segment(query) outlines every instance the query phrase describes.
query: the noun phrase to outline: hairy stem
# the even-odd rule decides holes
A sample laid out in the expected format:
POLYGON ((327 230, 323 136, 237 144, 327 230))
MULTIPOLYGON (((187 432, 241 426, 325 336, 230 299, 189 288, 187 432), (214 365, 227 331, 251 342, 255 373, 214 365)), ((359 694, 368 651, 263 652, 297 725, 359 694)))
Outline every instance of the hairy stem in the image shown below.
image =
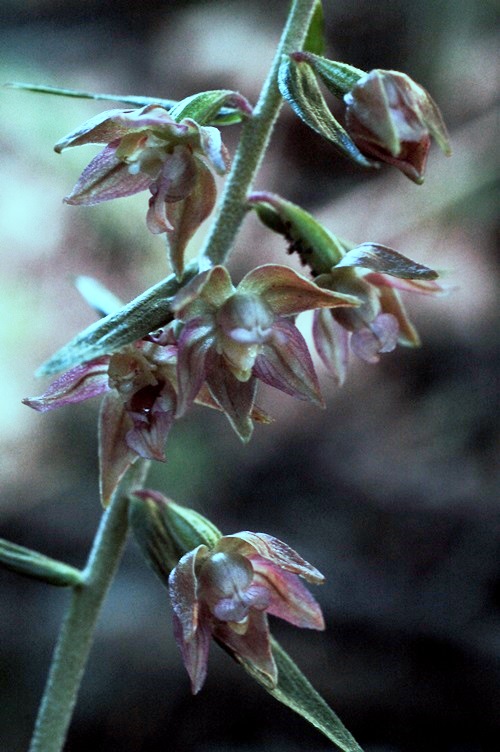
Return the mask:
POLYGON ((277 75, 283 54, 301 49, 306 36, 316 0, 293 0, 288 19, 267 78, 264 84, 252 116, 243 126, 241 138, 234 159, 231 171, 227 179, 217 217, 213 225, 200 256, 200 269, 224 263, 232 248, 236 236, 246 213, 246 198, 269 141, 282 101, 277 82, 277 75))
POLYGON ((74 587, 69 607, 63 622, 53 658, 30 747, 30 752, 60 752, 63 747, 92 641, 95 627, 102 603, 116 571, 127 536, 128 526, 128 496, 132 490, 142 486, 146 471, 146 463, 139 461, 130 469, 114 495, 110 505, 104 513, 86 566, 83 572, 83 584, 74 587))

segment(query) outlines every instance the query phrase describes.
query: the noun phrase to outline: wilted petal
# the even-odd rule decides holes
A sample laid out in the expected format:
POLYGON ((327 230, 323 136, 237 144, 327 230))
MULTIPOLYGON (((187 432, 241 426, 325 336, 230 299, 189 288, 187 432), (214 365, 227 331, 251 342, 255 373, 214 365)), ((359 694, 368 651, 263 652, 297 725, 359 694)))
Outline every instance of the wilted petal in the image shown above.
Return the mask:
POLYGON ((37 397, 23 399, 23 403, 40 412, 45 412, 69 404, 77 403, 102 394, 109 390, 107 372, 108 372, 109 356, 105 356, 77 366, 63 374, 52 382, 45 393, 37 397))
POLYGON ((270 602, 266 609, 267 613, 281 618, 298 627, 323 630, 325 626, 320 606, 300 580, 297 575, 284 570, 279 566, 272 564, 267 560, 258 556, 249 556, 252 566, 257 575, 255 581, 266 588, 270 597, 270 602))
POLYGON ((258 267, 246 275, 238 286, 238 292, 251 293, 260 296, 277 316, 293 315, 309 310, 325 307, 356 305, 360 302, 353 296, 337 293, 321 288, 289 267, 271 264, 267 264, 258 267))
POLYGON ((310 401, 319 406, 324 405, 314 367, 305 340, 293 323, 285 319, 279 319, 273 326, 274 337, 272 342, 262 346, 262 353, 257 356, 253 370, 254 375, 265 383, 278 389, 295 398, 310 401))
POLYGON ((253 431, 252 412, 257 389, 256 378, 251 378, 245 382, 239 381, 224 364, 223 359, 219 356, 212 365, 206 377, 206 381, 212 395, 230 422, 234 430, 243 441, 249 441, 253 431))
POLYGON ((349 332, 336 322, 330 311, 325 309, 314 312, 313 323, 313 337, 316 349, 323 363, 331 375, 341 387, 345 380, 349 355, 349 332))
POLYGON ((282 541, 265 533, 258 533, 247 531, 243 531, 233 535, 224 536, 217 544, 217 549, 226 552, 232 552, 251 557, 257 553, 260 557, 286 571, 299 575, 311 583, 320 584, 324 583, 324 577, 318 570, 306 561, 294 550, 282 541))
POLYGON ((67 203, 73 205, 94 205, 101 202, 127 196, 132 195, 148 188, 151 183, 151 177, 141 172, 133 174, 129 171, 129 166, 116 156, 116 150, 119 142, 117 141, 102 150, 89 164, 84 170, 70 195, 63 200, 67 203))
POLYGON ((131 427, 131 421, 125 412, 123 402, 119 395, 114 390, 106 394, 101 404, 99 420, 99 436, 98 443, 99 447, 100 483, 101 499, 103 506, 107 506, 115 489, 128 468, 138 459, 138 454, 127 445, 126 436, 131 427))
POLYGON ((230 625, 222 622, 215 622, 213 630, 213 637, 240 662, 249 662, 255 668, 262 673, 271 688, 277 685, 277 670, 271 650, 267 618, 264 612, 255 610, 249 612, 247 630, 242 634, 237 633, 230 625))
POLYGON ((196 631, 188 642, 184 639, 180 620, 174 612, 173 617, 173 634, 181 653, 182 659, 191 681, 191 690, 193 694, 197 694, 201 689, 206 678, 210 644, 212 636, 211 628, 209 623, 201 623, 196 631))

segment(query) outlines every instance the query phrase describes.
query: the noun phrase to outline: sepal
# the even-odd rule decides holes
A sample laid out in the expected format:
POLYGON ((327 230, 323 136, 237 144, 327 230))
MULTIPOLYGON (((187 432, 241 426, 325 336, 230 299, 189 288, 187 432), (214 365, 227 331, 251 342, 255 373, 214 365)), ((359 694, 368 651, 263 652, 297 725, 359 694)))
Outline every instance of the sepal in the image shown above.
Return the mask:
POLYGON ((323 82, 328 90, 335 96, 342 99, 365 74, 363 70, 359 69, 347 64, 335 61, 329 60, 311 50, 311 51, 298 52, 292 53, 291 57, 296 63, 303 62, 307 63, 323 82))
POLYGON ((83 584, 83 576, 81 571, 71 566, 19 545, 15 544, 4 539, 0 539, 0 564, 12 571, 56 586, 71 587, 83 584))
POLYGON ((332 143, 346 155, 358 164, 364 167, 371 167, 378 166, 378 163, 366 158, 361 152, 345 130, 332 115, 321 92, 314 73, 308 64, 299 59, 299 61, 288 55, 284 55, 278 74, 278 86, 283 97, 290 105, 298 117, 312 129, 332 143))
POLYGON ((176 103, 170 111, 170 115, 177 123, 186 118, 194 120, 200 125, 206 125, 213 122, 223 107, 227 108, 240 114, 240 119, 251 116, 252 112, 252 107, 246 98, 239 93, 229 90, 213 90, 194 94, 176 103))

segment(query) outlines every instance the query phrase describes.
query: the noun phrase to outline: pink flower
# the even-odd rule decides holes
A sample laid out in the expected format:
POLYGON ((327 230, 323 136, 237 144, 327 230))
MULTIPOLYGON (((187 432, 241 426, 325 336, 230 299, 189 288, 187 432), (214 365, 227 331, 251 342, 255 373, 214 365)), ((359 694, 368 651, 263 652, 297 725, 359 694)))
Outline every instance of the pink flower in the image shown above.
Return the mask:
POLYGON ((398 290, 427 294, 438 294, 443 292, 443 288, 433 280, 439 275, 434 271, 407 258, 385 246, 369 243, 365 243, 347 252, 339 263, 327 274, 323 274, 316 278, 316 283, 329 289, 357 296, 361 303, 359 307, 317 311, 314 315, 313 334, 317 351, 326 367, 340 385, 344 382, 350 349, 363 360, 369 363, 378 363, 380 354, 393 351, 398 343, 416 347, 420 342, 418 334, 408 317, 398 294, 398 290))
POLYGON ((352 297, 323 290, 288 267, 273 265, 265 265, 252 270, 235 289, 226 268, 219 266, 198 275, 173 299, 172 307, 183 326, 178 341, 178 414, 182 414, 190 405, 204 382, 242 440, 249 440, 253 427, 249 418, 256 394, 257 379, 297 398, 323 405, 317 379, 306 342, 295 325, 293 317, 300 312, 316 308, 353 305, 358 302, 352 297))
POLYGON ((405 74, 393 71, 373 70, 363 76, 344 97, 346 105, 346 129, 362 153, 395 166, 416 183, 422 183, 432 135, 447 157, 451 154, 447 131, 438 108, 426 90, 405 74))
POLYGON ((174 613, 174 633, 190 678, 193 694, 200 690, 206 677, 209 648, 212 637, 240 662, 250 662, 265 676, 271 688, 277 685, 277 670, 271 650, 267 614, 277 616, 299 627, 323 630, 324 623, 320 607, 298 578, 320 585, 324 580, 322 575, 282 541, 263 533, 242 532, 237 534, 222 537, 211 550, 204 544, 184 555, 170 574, 169 587, 174 613))
POLYGON ((211 126, 201 126, 189 117, 176 122, 162 106, 152 104, 135 110, 108 110, 91 119, 57 143, 54 149, 59 152, 68 147, 91 143, 107 143, 105 147, 86 167, 70 195, 65 198, 67 204, 93 205, 105 201, 134 194, 147 189, 151 192, 147 221, 150 231, 154 233, 172 232, 184 213, 176 204, 187 201, 189 205, 189 237, 214 207, 216 193, 215 182, 209 166, 221 175, 227 170, 228 156, 218 129, 211 126))

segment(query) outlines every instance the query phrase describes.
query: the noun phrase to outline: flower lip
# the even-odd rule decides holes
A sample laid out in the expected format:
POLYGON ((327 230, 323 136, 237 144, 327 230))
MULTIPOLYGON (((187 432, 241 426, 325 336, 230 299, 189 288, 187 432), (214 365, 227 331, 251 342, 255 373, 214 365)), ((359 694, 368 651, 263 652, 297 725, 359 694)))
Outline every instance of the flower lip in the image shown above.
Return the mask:
POLYGON ((259 296, 251 293, 236 293, 227 300, 219 310, 217 316, 217 323, 223 333, 236 342, 244 345, 263 344, 272 337, 272 328, 274 321, 274 315, 270 309, 259 296))

